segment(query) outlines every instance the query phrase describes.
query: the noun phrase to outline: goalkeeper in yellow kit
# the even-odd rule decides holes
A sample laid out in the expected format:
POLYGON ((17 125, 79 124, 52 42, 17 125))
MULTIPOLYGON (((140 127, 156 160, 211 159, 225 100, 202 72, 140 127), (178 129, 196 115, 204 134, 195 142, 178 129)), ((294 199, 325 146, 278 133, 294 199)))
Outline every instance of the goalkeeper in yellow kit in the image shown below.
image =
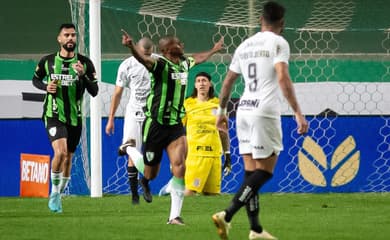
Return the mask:
POLYGON ((192 195, 196 193, 202 193, 206 195, 213 195, 221 193, 221 155, 224 154, 225 158, 223 169, 225 175, 230 173, 231 169, 230 154, 229 150, 230 146, 230 142, 228 133, 223 131, 219 131, 216 126, 216 111, 219 105, 219 99, 214 94, 214 89, 211 80, 211 76, 205 72, 199 72, 195 78, 195 86, 191 97, 187 98, 184 103, 186 114, 183 119, 183 123, 186 128, 186 133, 188 145, 188 153, 186 161, 185 184, 185 195, 192 195))

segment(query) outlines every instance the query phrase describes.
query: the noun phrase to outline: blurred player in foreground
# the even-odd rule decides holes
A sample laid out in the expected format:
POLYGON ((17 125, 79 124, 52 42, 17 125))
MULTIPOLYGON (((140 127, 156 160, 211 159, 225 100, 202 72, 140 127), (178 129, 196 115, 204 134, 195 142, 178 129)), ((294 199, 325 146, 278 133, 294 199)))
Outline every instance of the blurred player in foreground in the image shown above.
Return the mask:
POLYGON ((216 225, 220 239, 227 239, 231 220, 241 207, 245 206, 250 224, 249 239, 277 239, 261 227, 259 219, 259 210, 258 191, 272 177, 279 153, 283 148, 282 143, 280 91, 286 99, 293 110, 298 127, 297 132, 302 135, 308 131, 308 125, 302 113, 296 98, 293 85, 289 75, 288 64, 290 52, 289 45, 285 39, 280 35, 283 30, 285 8, 277 3, 269 2, 264 5, 261 20, 261 31, 240 44, 235 52, 228 72, 224 80, 220 96, 220 107, 217 113, 217 126, 223 130, 227 121, 226 108, 233 85, 238 76, 242 73, 245 83, 245 89, 238 106, 237 115, 237 135, 239 142, 239 150, 244 160, 245 172, 245 178, 240 188, 233 198, 231 204, 223 211, 213 214, 212 219, 216 225))

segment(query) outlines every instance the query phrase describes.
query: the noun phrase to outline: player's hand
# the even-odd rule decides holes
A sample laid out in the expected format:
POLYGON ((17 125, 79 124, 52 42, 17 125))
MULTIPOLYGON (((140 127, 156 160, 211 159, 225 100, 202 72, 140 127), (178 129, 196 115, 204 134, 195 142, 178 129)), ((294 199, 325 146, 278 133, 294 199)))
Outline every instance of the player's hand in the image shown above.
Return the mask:
POLYGON ((214 53, 215 52, 218 52, 223 49, 224 39, 224 37, 220 37, 222 38, 217 42, 215 44, 213 48, 214 53))
POLYGON ((77 63, 73 64, 72 63, 72 67, 77 74, 79 76, 83 76, 85 73, 83 64, 79 61, 77 63))
POLYGON ((219 131, 222 131, 226 133, 228 132, 228 120, 226 115, 217 115, 216 118, 216 126, 219 131))
POLYGON ((228 176, 231 172, 232 168, 231 170, 231 160, 230 153, 226 152, 225 155, 225 160, 223 166, 223 174, 224 176, 228 176))
POLYGON ((115 130, 114 123, 114 122, 109 120, 106 125, 105 131, 108 136, 112 136, 110 135, 114 134, 114 128, 115 130))
POLYGON ((129 47, 132 46, 133 42, 133 40, 131 36, 123 29, 121 29, 122 33, 122 45, 127 46, 125 47, 129 47))
POLYGON ((53 80, 55 81, 50 81, 47 86, 46 89, 48 93, 56 94, 54 93, 56 93, 57 85, 57 80, 53 80))
POLYGON ((301 114, 295 114, 296 119, 298 127, 297 126, 297 130, 298 134, 306 134, 308 131, 308 123, 304 116, 301 114))

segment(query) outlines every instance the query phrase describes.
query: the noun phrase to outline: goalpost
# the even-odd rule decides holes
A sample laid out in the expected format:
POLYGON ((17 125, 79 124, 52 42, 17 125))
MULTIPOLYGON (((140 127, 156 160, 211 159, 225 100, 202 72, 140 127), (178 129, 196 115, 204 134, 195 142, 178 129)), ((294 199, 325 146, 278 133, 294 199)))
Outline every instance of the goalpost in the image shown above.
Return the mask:
MULTIPOLYGON (((310 124, 309 136, 298 136, 295 132, 292 112, 285 101, 283 105, 283 121, 286 125, 284 137, 288 143, 281 155, 278 172, 284 173, 279 177, 275 175, 277 186, 271 191, 282 192, 315 192, 348 190, 348 183, 354 181, 359 183, 355 191, 390 191, 390 141, 390 51, 390 25, 387 20, 386 7, 375 9, 363 0, 313 0, 281 1, 286 7, 286 26, 284 35, 290 44, 291 52, 290 71, 303 111, 307 116, 310 124), (376 18, 365 18, 368 14, 376 18)), ((125 28, 136 40, 147 35, 156 43, 161 36, 169 34, 177 35, 185 44, 187 54, 210 48, 222 35, 225 39, 225 51, 212 57, 208 62, 196 68, 209 72, 212 76, 215 88, 218 93, 232 56, 239 43, 259 30, 258 20, 264 1, 249 0, 245 1, 225 0, 205 1, 165 0, 158 1, 148 0, 130 1, 116 0, 104 1, 90 0, 89 5, 99 3, 101 7, 101 37, 102 61, 120 61, 126 57, 129 52, 119 44, 120 29, 125 28)), ((85 31, 84 40, 85 50, 92 42, 92 30, 88 23, 88 18, 92 18, 92 12, 87 13, 88 0, 69 0, 72 7, 72 17, 80 29, 80 33, 85 31)), ((117 171, 104 182, 102 187, 104 193, 128 193, 126 159, 119 156, 116 160, 117 171)), ((233 175, 223 179, 222 192, 231 192, 240 184, 243 165, 238 153, 236 133, 232 132, 233 175)), ((110 78, 102 78, 99 95, 102 105, 91 105, 91 122, 93 108, 101 109, 95 114, 99 118, 108 116, 110 99, 117 69, 111 69, 110 78)), ((241 80, 234 87, 230 107, 230 126, 235 127, 234 119, 236 103, 244 87, 241 80)), ((116 116, 123 116, 125 101, 122 101, 116 116)), ((192 90, 194 73, 190 73, 188 91, 192 90)), ((101 125, 92 127, 92 121, 90 129, 101 131, 101 125)), ((97 54, 91 50, 89 55, 97 54)), ((127 98, 126 91, 123 98, 127 98)))

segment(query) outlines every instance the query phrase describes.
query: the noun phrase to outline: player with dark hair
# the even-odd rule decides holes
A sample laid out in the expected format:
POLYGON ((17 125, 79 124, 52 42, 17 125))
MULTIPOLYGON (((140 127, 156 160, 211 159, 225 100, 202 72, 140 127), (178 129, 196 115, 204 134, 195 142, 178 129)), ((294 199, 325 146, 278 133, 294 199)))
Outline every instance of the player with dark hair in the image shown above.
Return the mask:
POLYGON ((225 175, 229 174, 231 170, 230 155, 230 142, 228 133, 225 131, 218 131, 215 124, 216 118, 216 111, 219 105, 219 99, 214 94, 214 88, 209 74, 205 72, 199 72, 195 77, 194 89, 191 96, 185 100, 184 105, 186 112, 183 122, 186 128, 186 133, 188 144, 188 154, 186 162, 185 184, 186 188, 185 195, 192 195, 196 193, 202 193, 206 195, 212 195, 219 194, 221 190, 221 154, 224 154, 225 158, 223 169, 225 175))
POLYGON ((267 2, 264 6, 261 20, 261 31, 240 44, 235 52, 228 72, 224 80, 220 95, 220 107, 217 114, 217 126, 221 129, 225 129, 227 120, 226 113, 226 107, 233 84, 241 73, 245 82, 245 89, 238 105, 236 122, 240 153, 244 159, 245 175, 244 181, 228 207, 223 211, 216 213, 212 217, 221 239, 227 239, 231 220, 241 207, 245 206, 250 224, 249 239, 277 239, 264 230, 259 221, 259 214, 260 210, 258 196, 258 192, 267 181, 272 178, 279 153, 283 150, 282 140, 280 91, 293 110, 298 127, 297 132, 302 135, 308 131, 308 125, 302 113, 296 98, 294 88, 289 74, 288 63, 290 51, 288 42, 280 35, 283 30, 285 8, 276 2, 267 2))
POLYGON ((73 155, 80 140, 82 129, 82 105, 85 89, 94 97, 98 92, 98 87, 94 65, 89 58, 75 52, 77 36, 74 24, 68 23, 60 26, 57 40, 60 45, 60 51, 43 57, 39 62, 35 70, 32 80, 34 86, 46 92, 46 96, 44 101, 43 118, 49 139, 51 142, 54 153, 51 165, 51 192, 48 205, 50 210, 58 213, 62 212, 61 193, 66 186, 70 179, 70 175, 73 155))
POLYGON ((143 158, 145 166, 144 171, 144 177, 140 180, 140 184, 144 192, 144 199, 148 202, 152 202, 152 197, 149 186, 149 181, 155 178, 159 172, 162 155, 164 149, 166 150, 171 164, 173 177, 172 181, 171 200, 171 211, 167 223, 171 224, 184 225, 183 221, 180 215, 184 196, 184 188, 185 160, 187 153, 187 144, 182 119, 184 115, 184 109, 183 105, 186 91, 188 74, 189 70, 194 66, 205 61, 215 53, 222 49, 223 39, 217 42, 211 50, 195 54, 189 58, 184 56, 184 46, 176 36, 166 36, 160 39, 159 46, 162 56, 156 59, 141 54, 139 50, 134 44, 132 39, 125 31, 122 38, 122 44, 130 48, 135 58, 147 68, 151 74, 151 90, 147 100, 145 113, 146 117, 143 127, 143 158))

